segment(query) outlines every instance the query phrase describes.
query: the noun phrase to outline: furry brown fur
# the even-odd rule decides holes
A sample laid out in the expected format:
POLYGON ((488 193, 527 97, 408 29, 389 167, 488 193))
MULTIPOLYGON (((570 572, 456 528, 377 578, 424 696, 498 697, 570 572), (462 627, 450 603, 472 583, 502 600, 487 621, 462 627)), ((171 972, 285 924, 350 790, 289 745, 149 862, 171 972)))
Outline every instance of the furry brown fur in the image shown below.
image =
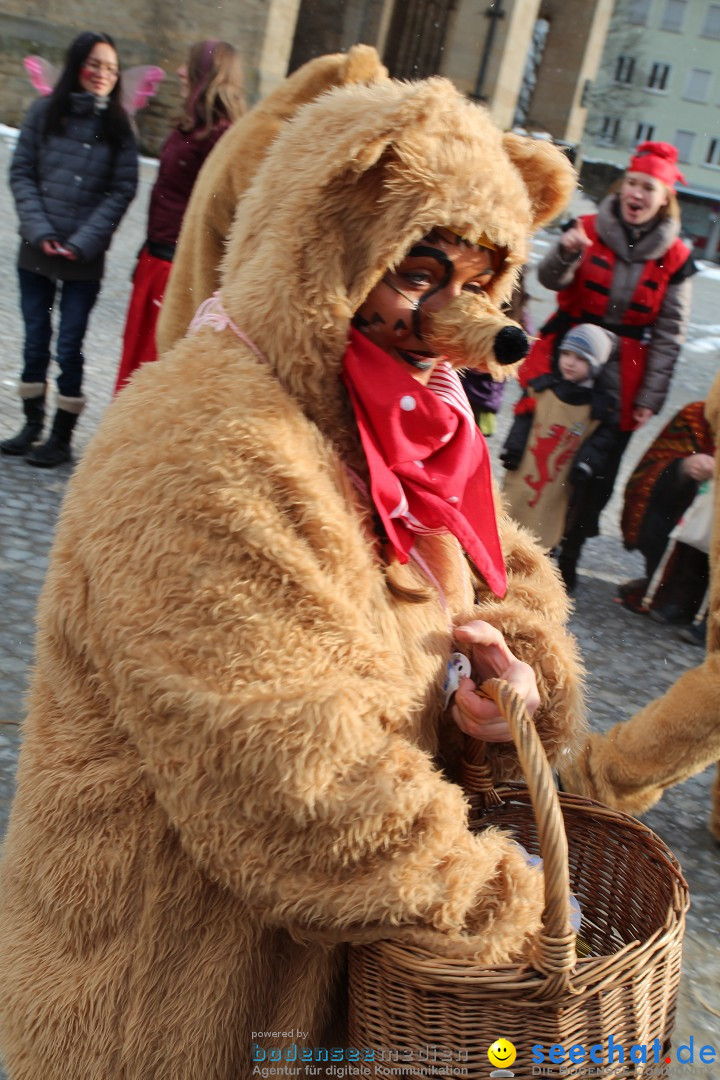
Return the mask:
MULTIPOLYGON (((388 589, 372 531, 371 510, 348 476, 366 467, 339 372, 351 315, 385 269, 434 224, 490 235, 508 252, 508 271, 490 292, 493 305, 506 296, 538 217, 524 178, 537 172, 532 154, 517 168, 483 110, 468 103, 444 80, 335 90, 302 110, 280 133, 239 208, 224 265, 222 296, 229 315, 265 354, 262 363, 231 329, 203 328, 179 343, 160 364, 146 365, 111 406, 70 485, 39 610, 38 657, 4 862, 0 939, 2 1039, 11 1080, 244 1080, 252 1075, 251 1042, 275 1046, 289 1040, 252 1034, 304 1030, 308 1046, 343 1045, 343 945, 392 936, 496 964, 528 953, 541 913, 540 878, 503 834, 468 832, 466 800, 436 763, 453 758, 453 730, 442 710, 442 687, 452 640, 449 624, 485 617, 537 671, 541 696, 536 725, 555 763, 582 725, 580 666, 566 630, 567 604, 558 576, 526 532, 501 518, 510 589, 502 601, 475 582, 454 537, 429 535, 418 541, 445 601, 412 564, 394 567, 399 584, 429 592, 423 603, 406 603, 388 589)), ((553 206, 566 195, 572 174, 564 159, 543 149, 540 162, 553 206)), ((491 752, 502 775, 518 770, 513 751, 497 746, 491 752)), ((479 299, 466 315, 481 327, 500 313, 479 299)))
POLYGON ((249 186, 269 147, 287 120, 302 106, 332 87, 355 83, 370 83, 385 79, 388 74, 373 47, 355 44, 348 52, 320 56, 303 65, 234 125, 223 138, 222 152, 211 153, 198 178, 185 214, 156 332, 158 353, 163 354, 184 336, 196 308, 217 289, 220 283, 220 267, 238 202, 249 186))
MULTIPOLYGON (((607 734, 591 734, 575 761, 562 768, 562 783, 567 790, 592 797, 631 814, 642 814, 660 799, 665 789, 694 775, 720 759, 720 572, 720 479, 716 465, 714 523, 710 557, 711 579, 706 657, 700 666, 684 673, 663 696, 653 701, 628 721, 614 726, 607 734)), ((716 376, 707 399, 705 411, 717 445, 720 438, 720 376, 716 376)), ((720 773, 713 788, 710 829, 720 842, 720 773)))

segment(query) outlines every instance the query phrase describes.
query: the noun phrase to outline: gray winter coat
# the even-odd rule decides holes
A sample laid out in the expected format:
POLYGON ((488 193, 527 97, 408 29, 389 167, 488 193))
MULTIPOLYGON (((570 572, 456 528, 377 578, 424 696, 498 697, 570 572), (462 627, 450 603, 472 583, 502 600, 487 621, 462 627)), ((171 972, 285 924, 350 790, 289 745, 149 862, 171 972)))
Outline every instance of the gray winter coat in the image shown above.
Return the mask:
MULTIPOLYGON (((612 195, 605 198, 598 208, 595 222, 598 236, 615 254, 616 258, 607 311, 607 323, 619 323, 639 281, 643 267, 649 259, 659 258, 667 252, 679 234, 680 223, 670 218, 663 219, 634 243, 630 243, 627 235, 613 209, 617 196, 612 195)), ((661 410, 670 386, 673 370, 686 333, 691 301, 690 274, 695 271, 690 257, 689 265, 682 268, 668 286, 658 317, 651 327, 644 380, 634 402, 635 406, 648 408, 657 414, 661 410)), ((557 292, 570 285, 580 263, 579 257, 568 261, 558 243, 541 261, 537 270, 538 279, 543 286, 557 292)), ((619 389, 619 364, 609 365, 603 377, 610 383, 615 380, 619 389)))
POLYGON ((131 133, 118 150, 100 139, 101 118, 96 109, 96 98, 90 93, 73 93, 71 97, 71 110, 63 133, 43 134, 49 102, 45 97, 32 105, 24 121, 10 168, 10 183, 20 221, 20 234, 24 242, 20 251, 20 266, 53 277, 95 279, 102 277, 105 252, 137 188, 138 170, 137 148, 131 133), (77 264, 58 256, 48 258, 40 249, 42 241, 53 238, 75 250, 79 257, 77 264))

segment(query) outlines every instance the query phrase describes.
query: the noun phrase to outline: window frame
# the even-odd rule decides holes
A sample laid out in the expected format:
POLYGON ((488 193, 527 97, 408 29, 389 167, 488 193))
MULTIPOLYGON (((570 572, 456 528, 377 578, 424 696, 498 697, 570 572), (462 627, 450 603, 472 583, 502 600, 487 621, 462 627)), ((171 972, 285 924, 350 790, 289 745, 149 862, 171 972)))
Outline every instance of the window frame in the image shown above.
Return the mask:
POLYGON ((625 54, 619 54, 616 59, 614 74, 614 82, 619 85, 630 85, 633 83, 636 64, 636 57, 625 54))
POLYGON ((697 132, 692 132, 686 129, 677 129, 673 139, 673 145, 678 149, 678 162, 682 164, 692 164, 691 156, 697 136, 697 132), (681 148, 682 136, 689 136, 690 140, 688 155, 684 156, 681 148))
POLYGON ((709 38, 712 40, 720 40, 720 3, 710 3, 706 10, 704 23, 699 36, 709 38), (714 12, 715 21, 717 25, 715 29, 710 29, 711 15, 714 12))
POLYGON ((712 82, 713 72, 709 70, 692 68, 688 71, 684 90, 682 96, 683 100, 703 104, 707 104, 710 98, 710 93, 712 82), (707 76, 706 88, 704 97, 695 96, 691 96, 691 88, 690 83, 694 75, 703 75, 707 76))
POLYGON ((648 91, 659 94, 667 94, 669 91, 668 85, 672 69, 672 65, 664 60, 653 61, 644 88, 648 91), (659 70, 665 68, 659 80, 656 77, 659 70), (653 85, 659 81, 661 85, 653 85))
POLYGON ((652 5, 652 0, 630 0, 628 7, 627 20, 630 25, 637 26, 648 26, 652 5), (645 9, 640 12, 640 18, 633 18, 634 11, 641 9, 645 9))
POLYGON ((707 167, 720 170, 720 135, 711 138, 709 142, 703 165, 707 167))
POLYGON ((660 29, 671 33, 682 33, 685 20, 688 8, 687 0, 666 0, 665 6, 660 23, 660 29), (671 10, 677 10, 680 12, 679 25, 675 26, 667 25, 669 21, 669 14, 671 10))
POLYGON ((613 146, 618 145, 620 138, 621 126, 622 118, 617 116, 605 115, 602 118, 602 129, 596 136, 596 145, 613 146))
POLYGON ((638 121, 636 127, 634 142, 636 146, 642 142, 651 141, 655 138, 655 124, 647 123, 649 122, 638 121), (642 129, 647 129, 644 131, 640 130, 642 129))

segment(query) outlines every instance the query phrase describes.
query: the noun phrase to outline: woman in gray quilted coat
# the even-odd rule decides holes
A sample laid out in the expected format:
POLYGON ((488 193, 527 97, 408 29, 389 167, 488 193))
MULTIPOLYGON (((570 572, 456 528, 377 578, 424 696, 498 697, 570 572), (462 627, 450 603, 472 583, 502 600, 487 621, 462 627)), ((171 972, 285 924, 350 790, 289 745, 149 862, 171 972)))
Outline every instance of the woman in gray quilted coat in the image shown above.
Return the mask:
POLYGON ((137 149, 128 116, 121 103, 119 63, 114 41, 105 33, 83 32, 71 43, 60 78, 50 95, 34 103, 24 121, 10 169, 10 183, 20 220, 19 283, 25 338, 20 390, 26 423, 17 436, 0 443, 3 454, 23 456, 29 464, 49 469, 70 459, 71 435, 82 408, 83 342, 89 319, 100 290, 105 252, 136 190, 138 167, 137 149), (38 446, 45 419, 46 378, 51 357, 52 311, 57 302, 60 312, 54 355, 59 366, 57 408, 48 440, 38 446))

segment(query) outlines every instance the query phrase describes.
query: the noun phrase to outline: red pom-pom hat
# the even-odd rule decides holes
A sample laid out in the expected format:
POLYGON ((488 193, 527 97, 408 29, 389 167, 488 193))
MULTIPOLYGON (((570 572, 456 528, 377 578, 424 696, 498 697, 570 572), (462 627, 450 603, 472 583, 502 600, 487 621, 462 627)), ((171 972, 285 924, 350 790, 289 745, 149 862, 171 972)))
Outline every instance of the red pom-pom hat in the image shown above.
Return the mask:
POLYGON ((677 148, 665 142, 644 142, 638 145, 629 163, 627 171, 645 173, 658 179, 668 187, 673 188, 676 182, 686 183, 684 176, 677 167, 678 153, 677 148))

